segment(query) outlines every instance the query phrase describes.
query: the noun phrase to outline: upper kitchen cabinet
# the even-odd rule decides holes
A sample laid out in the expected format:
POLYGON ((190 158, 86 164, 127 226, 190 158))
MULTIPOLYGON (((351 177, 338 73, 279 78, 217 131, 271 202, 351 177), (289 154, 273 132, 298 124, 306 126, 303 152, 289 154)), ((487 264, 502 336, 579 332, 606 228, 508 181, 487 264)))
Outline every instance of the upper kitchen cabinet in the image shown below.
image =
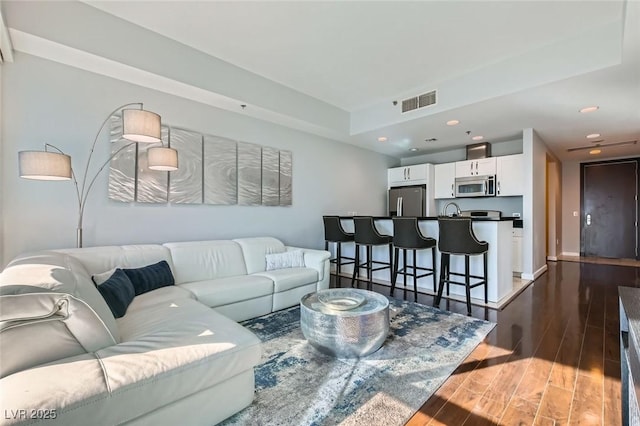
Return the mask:
POLYGON ((388 169, 388 182, 389 186, 399 186, 425 183, 428 174, 427 169, 428 164, 415 165, 388 169))
POLYGON ((478 159, 455 162, 455 177, 481 176, 486 175, 496 175, 496 157, 490 157, 488 158, 478 159))
POLYGON ((496 157, 496 196, 522 196, 524 187, 524 158, 523 154, 514 154, 516 155, 511 155, 496 157))
POLYGON ((434 193, 435 199, 446 199, 455 197, 455 183, 456 163, 444 163, 442 164, 438 164, 434 166, 434 173, 435 189, 434 193))

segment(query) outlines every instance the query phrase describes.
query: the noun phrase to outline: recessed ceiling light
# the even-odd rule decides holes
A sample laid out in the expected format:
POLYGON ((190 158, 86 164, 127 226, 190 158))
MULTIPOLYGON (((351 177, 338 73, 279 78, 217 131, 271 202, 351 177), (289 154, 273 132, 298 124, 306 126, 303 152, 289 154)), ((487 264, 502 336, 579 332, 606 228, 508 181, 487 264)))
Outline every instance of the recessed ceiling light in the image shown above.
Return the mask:
POLYGON ((378 137, 378 139, 376 139, 380 142, 385 142, 389 139, 387 137, 381 136, 383 137, 378 137))
POLYGON ((483 140, 484 138, 485 137, 479 135, 477 136, 472 137, 472 140, 477 141, 483 140))
POLYGON ((593 155, 600 154, 601 152, 601 150, 599 149, 593 149, 589 151, 589 154, 593 155))
POLYGON ((411 153, 412 152, 414 152, 418 151, 418 148, 412 147, 414 148, 410 148, 411 153))
POLYGON ((596 111, 599 109, 599 106, 587 106, 589 107, 585 107, 579 110, 580 113, 588 113, 596 111))
POLYGON ((454 126, 458 124, 459 124, 459 120, 450 120, 445 123, 449 126, 454 126))
POLYGON ((601 136, 599 133, 592 133, 594 134, 590 134, 585 137, 588 139, 593 139, 597 138, 601 136))

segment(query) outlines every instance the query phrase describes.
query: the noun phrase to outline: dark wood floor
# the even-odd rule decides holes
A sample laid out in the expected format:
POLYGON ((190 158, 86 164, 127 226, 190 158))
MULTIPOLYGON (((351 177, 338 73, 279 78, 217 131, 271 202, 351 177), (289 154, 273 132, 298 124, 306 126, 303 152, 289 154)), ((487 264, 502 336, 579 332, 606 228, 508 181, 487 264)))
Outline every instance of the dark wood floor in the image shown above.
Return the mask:
MULTIPOLYGON (((498 311, 474 306, 472 316, 496 322, 497 326, 410 420, 407 426, 439 425, 617 425, 621 423, 620 400, 620 360, 618 334, 619 321, 617 286, 640 287, 640 268, 571 262, 549 262, 549 270, 502 310, 498 311)), ((466 315, 466 307, 463 303, 442 301, 441 307, 466 315)), ((427 295, 420 295, 419 302, 431 306, 433 298, 427 295)), ((375 286, 374 290, 388 295, 388 287, 375 286)))

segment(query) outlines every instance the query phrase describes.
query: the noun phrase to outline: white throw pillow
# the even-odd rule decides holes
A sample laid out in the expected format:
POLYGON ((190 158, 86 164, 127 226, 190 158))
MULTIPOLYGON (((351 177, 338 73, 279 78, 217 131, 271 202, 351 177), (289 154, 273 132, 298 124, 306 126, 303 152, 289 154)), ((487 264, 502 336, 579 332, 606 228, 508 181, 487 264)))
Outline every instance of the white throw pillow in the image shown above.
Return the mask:
POLYGON ((301 250, 295 250, 287 252, 266 255, 266 269, 267 271, 279 269, 292 268, 305 267, 303 251, 301 250))
POLYGON ((108 280, 115 272, 117 268, 114 268, 110 270, 102 273, 92 275, 92 279, 95 285, 97 286, 102 284, 108 280))

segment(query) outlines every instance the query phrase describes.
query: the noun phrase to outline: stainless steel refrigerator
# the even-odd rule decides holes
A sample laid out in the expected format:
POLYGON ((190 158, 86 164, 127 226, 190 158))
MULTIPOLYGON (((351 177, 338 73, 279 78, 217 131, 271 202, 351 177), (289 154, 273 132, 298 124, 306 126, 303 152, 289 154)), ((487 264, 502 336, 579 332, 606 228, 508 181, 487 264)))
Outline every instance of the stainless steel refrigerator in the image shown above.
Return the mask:
POLYGON ((388 196, 388 208, 389 216, 425 216, 426 196, 426 189, 425 185, 412 185, 414 186, 393 187, 389 189, 388 196))

